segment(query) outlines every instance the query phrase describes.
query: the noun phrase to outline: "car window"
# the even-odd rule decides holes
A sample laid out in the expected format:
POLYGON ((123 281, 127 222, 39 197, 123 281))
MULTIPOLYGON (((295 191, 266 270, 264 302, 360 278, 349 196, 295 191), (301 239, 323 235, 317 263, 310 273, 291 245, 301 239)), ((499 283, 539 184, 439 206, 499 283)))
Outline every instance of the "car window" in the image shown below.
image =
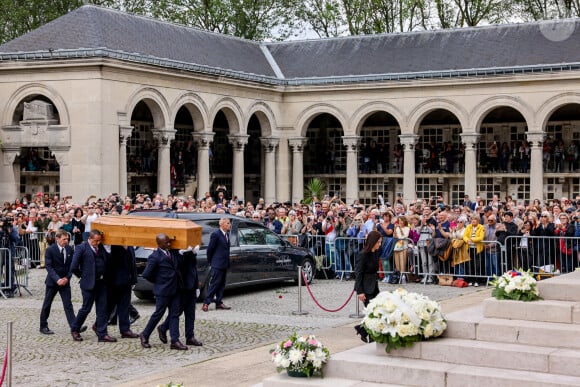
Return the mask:
POLYGON ((266 245, 266 237, 264 229, 246 228, 241 227, 238 229, 238 233, 240 245, 266 245))
POLYGON ((219 219, 211 220, 196 220, 195 223, 202 227, 202 241, 201 248, 206 248, 209 243, 211 234, 217 229, 219 228, 219 219))
POLYGON ((272 232, 269 230, 265 230, 266 232, 266 244, 270 246, 282 246, 283 243, 281 238, 276 234, 272 232))

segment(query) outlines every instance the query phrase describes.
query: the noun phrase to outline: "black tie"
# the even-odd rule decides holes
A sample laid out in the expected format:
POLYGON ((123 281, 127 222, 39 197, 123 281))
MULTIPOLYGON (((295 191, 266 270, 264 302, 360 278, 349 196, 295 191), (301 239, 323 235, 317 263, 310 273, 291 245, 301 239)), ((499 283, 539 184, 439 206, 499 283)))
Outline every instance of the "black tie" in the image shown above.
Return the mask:
POLYGON ((63 263, 66 263, 66 257, 64 251, 65 251, 64 248, 61 248, 60 250, 61 256, 63 260, 63 263))

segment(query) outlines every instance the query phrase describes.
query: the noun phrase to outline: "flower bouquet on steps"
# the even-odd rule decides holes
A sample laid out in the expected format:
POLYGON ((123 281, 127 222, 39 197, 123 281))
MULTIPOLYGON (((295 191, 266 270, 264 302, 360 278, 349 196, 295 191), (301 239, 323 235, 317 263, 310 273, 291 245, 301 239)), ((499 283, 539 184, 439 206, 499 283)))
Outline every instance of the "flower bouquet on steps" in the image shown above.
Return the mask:
POLYGON ((518 270, 513 270, 509 271, 498 277, 494 275, 494 280, 489 283, 494 287, 492 292, 492 296, 499 300, 506 300, 531 301, 540 300, 539 292, 537 288, 537 280, 531 275, 529 271, 518 270))
POLYGON ((285 369, 290 376, 304 376, 309 377, 318 374, 323 377, 322 367, 327 362, 330 357, 330 351, 313 335, 305 335, 299 336, 294 332, 289 338, 283 341, 270 351, 272 359, 276 366, 279 373, 285 369))
POLYGON ((416 342, 440 336, 447 329, 447 324, 441 312, 439 304, 423 295, 409 292, 401 288, 392 292, 382 292, 369 303, 365 310, 366 315, 361 324, 375 342, 386 344, 386 352, 395 349, 412 346, 416 342))

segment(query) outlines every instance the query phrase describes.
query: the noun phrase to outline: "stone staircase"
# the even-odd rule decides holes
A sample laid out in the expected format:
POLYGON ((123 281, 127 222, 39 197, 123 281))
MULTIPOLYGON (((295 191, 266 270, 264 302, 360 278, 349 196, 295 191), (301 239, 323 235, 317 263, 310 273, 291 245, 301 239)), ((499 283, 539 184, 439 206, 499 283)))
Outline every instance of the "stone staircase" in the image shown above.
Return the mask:
POLYGON ((383 345, 368 344, 333 355, 326 367, 324 378, 291 378, 283 373, 263 381, 263 387, 318 386, 433 386, 539 386, 580 386, 580 271, 539 282, 539 290, 544 300, 533 302, 499 301, 492 298, 485 300, 483 304, 446 315, 448 327, 444 337, 416 344, 410 348, 385 353, 383 345))

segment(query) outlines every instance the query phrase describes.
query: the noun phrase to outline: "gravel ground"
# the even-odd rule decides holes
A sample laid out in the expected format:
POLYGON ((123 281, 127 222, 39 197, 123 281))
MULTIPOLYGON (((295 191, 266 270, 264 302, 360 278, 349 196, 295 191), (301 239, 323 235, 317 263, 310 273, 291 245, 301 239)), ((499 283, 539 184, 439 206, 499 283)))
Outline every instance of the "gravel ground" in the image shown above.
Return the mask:
MULTIPOLYGON (((7 322, 13 321, 12 378, 14 386, 98 386, 115 384, 144 375, 198 363, 209 359, 275 342, 295 331, 300 332, 312 332, 327 328, 343 326, 356 320, 356 298, 351 296, 353 281, 325 280, 315 280, 310 287, 314 296, 322 307, 332 310, 337 309, 351 298, 344 308, 336 312, 325 312, 315 303, 305 287, 302 288, 302 311, 309 313, 302 315, 294 314, 298 309, 298 287, 289 283, 255 287, 241 291, 227 292, 223 301, 233 309, 229 311, 215 311, 212 306, 206 314, 197 305, 196 337, 204 343, 203 347, 195 347, 187 351, 175 351, 160 342, 155 333, 151 337, 152 349, 142 349, 138 339, 120 339, 117 327, 110 327, 109 334, 119 338, 118 343, 98 343, 97 338, 90 329, 83 334, 84 342, 74 342, 70 335, 59 297, 55 298, 48 326, 56 333, 48 336, 39 333, 39 315, 44 293, 45 270, 32 269, 29 275, 28 288, 32 296, 22 289, 22 295, 9 299, 0 299, 0 359, 4 358, 7 339, 7 322)), ((459 288, 414 284, 401 285, 411 291, 418 292, 440 301, 476 291, 481 288, 459 288)), ((153 302, 134 299, 134 304, 143 316, 131 328, 140 333, 154 309, 153 302)), ((81 303, 81 295, 76 278, 73 282, 73 302, 76 313, 81 303)), ((395 285, 381 284, 381 290, 394 289, 395 285)), ((94 321, 94 309, 87 319, 88 325, 94 321)))

